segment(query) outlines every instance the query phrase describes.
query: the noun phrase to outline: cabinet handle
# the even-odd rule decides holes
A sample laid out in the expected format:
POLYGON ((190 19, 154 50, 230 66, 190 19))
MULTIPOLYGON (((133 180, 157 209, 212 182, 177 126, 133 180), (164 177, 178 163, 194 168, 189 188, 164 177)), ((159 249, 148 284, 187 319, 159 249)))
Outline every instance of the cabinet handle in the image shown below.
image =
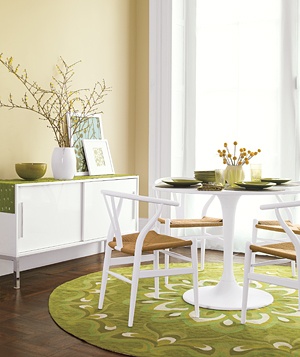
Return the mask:
POLYGON ((20 221, 19 228, 19 238, 23 238, 23 226, 24 228, 23 221, 24 221, 23 212, 24 209, 23 202, 21 202, 19 208, 19 223, 20 221))
MULTIPOLYGON (((137 202, 133 201, 132 202, 132 217, 133 221, 135 218, 135 214, 136 210, 137 202)), ((134 191, 132 191, 132 194, 136 194, 136 192, 134 191)))

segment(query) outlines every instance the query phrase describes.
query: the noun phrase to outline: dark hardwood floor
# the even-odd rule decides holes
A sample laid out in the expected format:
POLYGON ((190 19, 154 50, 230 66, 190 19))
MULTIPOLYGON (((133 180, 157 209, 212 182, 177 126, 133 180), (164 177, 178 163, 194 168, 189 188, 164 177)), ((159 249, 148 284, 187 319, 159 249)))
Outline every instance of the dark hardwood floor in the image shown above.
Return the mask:
MULTIPOLYGON (((86 274, 102 270, 103 259, 104 255, 101 254, 74 260, 26 271, 21 273, 21 289, 17 290, 13 288, 13 279, 12 275, 0 277, 0 357, 45 357, 50 356, 57 357, 108 356, 113 357, 122 355, 106 351, 90 345, 68 334, 59 328, 51 318, 48 312, 48 298, 53 289, 59 285, 65 282, 86 274)), ((214 251, 207 251, 206 256, 206 261, 222 261, 222 253, 214 251)), ((239 262, 243 261, 243 255, 236 255, 233 260, 239 262)))

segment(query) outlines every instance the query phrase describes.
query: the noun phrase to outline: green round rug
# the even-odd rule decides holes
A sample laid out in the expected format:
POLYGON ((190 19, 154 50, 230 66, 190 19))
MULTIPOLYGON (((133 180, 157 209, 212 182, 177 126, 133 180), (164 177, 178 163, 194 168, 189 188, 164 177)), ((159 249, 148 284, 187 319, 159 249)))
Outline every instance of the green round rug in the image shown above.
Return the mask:
MULTIPOLYGON (((161 291, 159 300, 154 298, 153 287, 153 279, 141 279, 140 283, 133 328, 127 327, 130 285, 111 277, 108 283, 103 310, 97 310, 101 278, 99 271, 62 284, 52 292, 49 301, 49 310, 53 319, 63 330, 88 343, 110 351, 132 356, 233 356, 300 356, 300 314, 298 310, 297 291, 290 289, 258 283, 254 283, 256 287, 264 289, 273 294, 275 300, 273 304, 257 310, 248 311, 246 325, 240 324, 240 311, 221 311, 201 308, 199 320, 194 318, 193 306, 183 301, 182 296, 184 292, 192 287, 190 276, 170 277, 167 288, 161 280, 161 291)), ((222 263, 206 263, 205 271, 199 272, 199 286, 216 284, 222 274, 222 263)), ((291 276, 291 267, 271 266, 267 268, 269 274, 291 276)), ((243 282, 243 265, 234 264, 234 269, 237 280, 243 282)), ((130 268, 120 268, 114 270, 121 271, 130 276, 131 272, 130 268)))

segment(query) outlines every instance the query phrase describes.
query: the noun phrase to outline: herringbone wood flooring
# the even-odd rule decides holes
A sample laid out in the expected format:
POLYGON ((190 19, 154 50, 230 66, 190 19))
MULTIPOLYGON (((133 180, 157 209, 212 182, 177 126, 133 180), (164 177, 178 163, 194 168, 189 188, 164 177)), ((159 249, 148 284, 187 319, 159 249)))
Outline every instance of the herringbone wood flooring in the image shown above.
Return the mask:
MULTIPOLYGON (((53 289, 59 285, 65 282, 86 274, 102 270, 103 258, 103 254, 101 254, 26 271, 21 273, 21 289, 16 291, 13 287, 13 279, 12 275, 0 277, 0 357, 9 357, 81 357, 122 356, 119 354, 109 352, 90 345, 68 334, 59 328, 53 321, 48 312, 48 302, 49 296, 53 289)), ((206 261, 222 261, 222 253, 214 251, 207 251, 206 256, 206 261)), ((234 261, 243 261, 243 255, 234 257, 234 261)))

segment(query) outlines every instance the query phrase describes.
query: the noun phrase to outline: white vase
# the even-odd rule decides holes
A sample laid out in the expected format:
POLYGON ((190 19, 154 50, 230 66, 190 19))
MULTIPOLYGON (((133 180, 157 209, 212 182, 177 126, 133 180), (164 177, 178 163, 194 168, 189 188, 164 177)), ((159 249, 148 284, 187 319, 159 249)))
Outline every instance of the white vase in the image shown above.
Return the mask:
POLYGON ((51 164, 53 175, 54 178, 60 180, 69 179, 73 179, 76 172, 76 159, 75 150, 74 148, 66 147, 56 147, 53 151, 52 157, 51 164))
POLYGON ((224 173, 224 178, 230 186, 234 187, 235 186, 235 182, 239 182, 244 180, 245 176, 244 170, 242 165, 228 165, 225 170, 224 173))

